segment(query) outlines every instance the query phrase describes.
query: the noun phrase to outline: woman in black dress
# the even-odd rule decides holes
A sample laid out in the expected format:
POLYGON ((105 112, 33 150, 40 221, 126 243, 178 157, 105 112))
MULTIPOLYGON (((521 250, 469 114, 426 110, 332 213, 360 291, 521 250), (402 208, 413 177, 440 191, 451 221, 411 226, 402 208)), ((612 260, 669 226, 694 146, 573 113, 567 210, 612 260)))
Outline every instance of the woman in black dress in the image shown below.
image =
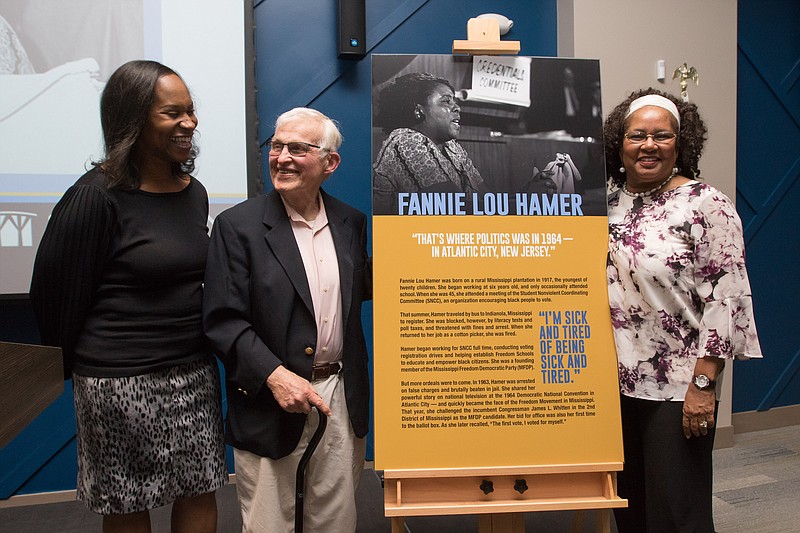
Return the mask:
POLYGON ((30 293, 44 343, 63 348, 65 379, 72 378, 77 426, 78 458, 77 496, 94 512, 104 515, 103 531, 150 531, 149 510, 172 503, 172 531, 212 532, 216 530, 215 491, 227 481, 222 424, 218 367, 204 339, 201 323, 202 286, 208 241, 208 202, 206 190, 191 174, 197 152, 192 140, 197 124, 193 101, 183 80, 170 68, 152 61, 132 61, 121 66, 109 79, 101 97, 101 114, 106 156, 69 188, 55 207, 37 253, 30 293))

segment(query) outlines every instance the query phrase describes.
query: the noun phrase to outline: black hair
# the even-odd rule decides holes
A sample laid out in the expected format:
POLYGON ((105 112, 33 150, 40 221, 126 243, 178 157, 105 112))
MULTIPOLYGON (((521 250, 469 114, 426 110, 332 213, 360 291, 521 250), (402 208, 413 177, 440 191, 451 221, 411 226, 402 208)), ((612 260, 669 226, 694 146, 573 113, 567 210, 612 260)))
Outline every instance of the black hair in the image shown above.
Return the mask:
POLYGON ((416 72, 399 76, 380 91, 379 98, 379 109, 376 123, 387 133, 399 127, 411 127, 424 120, 424 117, 419 117, 414 113, 417 105, 426 103, 428 98, 438 86, 445 85, 455 93, 455 89, 447 79, 438 77, 428 73, 416 72))
MULTIPOLYGON (((100 104, 101 118, 105 147, 105 159, 95 164, 101 166, 109 178, 109 187, 119 187, 129 189, 139 188, 140 177, 134 152, 134 148, 147 122, 150 110, 155 100, 155 87, 160 78, 170 75, 180 76, 172 69, 158 62, 146 60, 134 60, 121 65, 110 77, 102 93, 100 104)), ((195 160, 198 154, 197 147, 193 145, 189 159, 182 163, 172 163, 172 174, 178 177, 194 172, 195 160)))
POLYGON ((700 171, 698 167, 699 160, 703 150, 707 134, 707 129, 699 114, 697 106, 692 103, 685 102, 671 94, 652 88, 634 91, 610 112, 603 127, 603 132, 605 144, 606 168, 609 181, 620 188, 625 182, 625 174, 619 171, 622 164, 620 152, 625 132, 626 116, 631 103, 638 98, 645 95, 656 94, 671 100, 678 108, 680 119, 680 126, 677 139, 677 162, 678 174, 694 179, 700 179, 700 171))

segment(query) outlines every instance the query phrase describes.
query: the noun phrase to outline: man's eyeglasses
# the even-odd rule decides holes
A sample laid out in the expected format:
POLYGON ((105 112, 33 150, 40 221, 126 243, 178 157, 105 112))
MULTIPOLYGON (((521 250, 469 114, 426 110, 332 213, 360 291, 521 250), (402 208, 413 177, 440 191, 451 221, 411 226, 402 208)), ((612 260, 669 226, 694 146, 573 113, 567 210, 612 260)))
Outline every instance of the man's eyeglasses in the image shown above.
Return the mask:
POLYGON ((667 144, 673 141, 678 136, 673 132, 663 131, 665 132, 657 132, 653 134, 647 134, 643 132, 633 132, 624 134, 624 137, 633 144, 642 144, 646 142, 648 137, 651 137, 656 144, 667 144))
POLYGON ((272 140, 268 142, 269 150, 269 154, 274 156, 281 155, 285 146, 288 150, 289 154, 294 157, 303 157, 307 155, 311 148, 316 148, 322 150, 327 150, 320 146, 304 142, 297 141, 285 143, 272 140))

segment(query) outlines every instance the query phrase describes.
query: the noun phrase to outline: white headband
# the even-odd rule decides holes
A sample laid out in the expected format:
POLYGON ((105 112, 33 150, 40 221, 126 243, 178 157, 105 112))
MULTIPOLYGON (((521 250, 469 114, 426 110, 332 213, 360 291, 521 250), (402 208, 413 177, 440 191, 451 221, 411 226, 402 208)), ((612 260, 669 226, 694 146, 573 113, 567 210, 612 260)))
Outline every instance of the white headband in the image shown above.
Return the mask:
POLYGON ((646 106, 656 106, 667 110, 675 117, 680 127, 680 116, 677 106, 670 100, 662 96, 654 94, 649 94, 638 98, 631 102, 629 109, 625 117, 626 118, 639 109, 646 106))

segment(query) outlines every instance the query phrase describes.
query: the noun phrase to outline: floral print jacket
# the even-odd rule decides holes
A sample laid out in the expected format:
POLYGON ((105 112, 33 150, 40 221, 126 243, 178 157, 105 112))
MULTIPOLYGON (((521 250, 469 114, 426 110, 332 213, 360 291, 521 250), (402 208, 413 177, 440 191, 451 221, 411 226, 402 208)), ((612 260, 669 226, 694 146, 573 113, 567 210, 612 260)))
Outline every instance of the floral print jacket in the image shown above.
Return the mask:
POLYGON ((407 128, 399 128, 392 131, 381 147, 373 168, 373 212, 384 214, 397 214, 397 192, 416 192, 443 183, 451 182, 460 190, 467 193, 477 192, 483 183, 483 179, 465 150, 454 138, 439 147, 427 136, 415 130, 407 128))
POLYGON ((741 358, 757 358, 762 356, 755 325, 749 282, 746 270, 741 222, 730 199, 713 187, 697 181, 691 181, 676 188, 649 198, 632 198, 618 190, 609 195, 609 251, 607 269, 610 307, 618 360, 620 388, 623 395, 644 399, 666 401, 683 401, 698 357, 741 358))

